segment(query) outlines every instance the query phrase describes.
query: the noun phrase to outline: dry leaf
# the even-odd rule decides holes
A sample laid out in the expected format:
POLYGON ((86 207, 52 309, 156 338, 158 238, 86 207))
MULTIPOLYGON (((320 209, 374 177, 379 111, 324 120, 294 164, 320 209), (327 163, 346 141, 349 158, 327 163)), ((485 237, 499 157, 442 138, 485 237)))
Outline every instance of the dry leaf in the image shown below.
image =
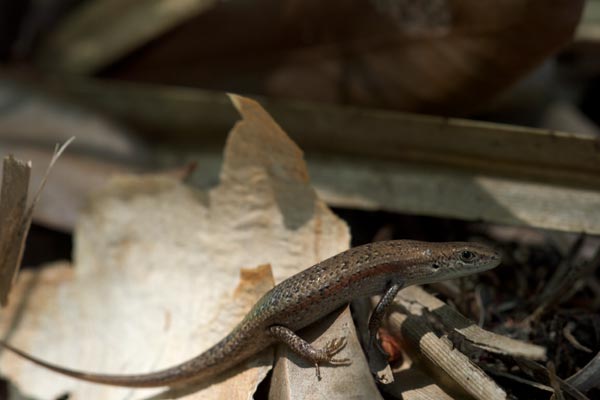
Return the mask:
POLYGON ((584 0, 511 0, 507 1, 453 0, 364 0, 355 2, 290 0, 279 2, 257 0, 247 4, 223 2, 113 66, 104 74, 114 78, 261 94, 298 99, 413 111, 452 114, 465 114, 481 107, 484 102, 507 87, 570 41, 582 11, 584 0))
MULTIPOLYGON (((252 304, 258 293, 244 302, 244 307, 233 307, 231 298, 241 268, 266 263, 272 263, 276 282, 348 247, 349 229, 314 195, 300 150, 256 102, 238 97, 232 98, 243 118, 231 132, 226 149, 220 185, 208 192, 198 191, 166 177, 120 177, 96 193, 79 222, 75 234, 75 263, 73 271, 46 269, 20 282, 21 294, 0 321, 0 331, 16 346, 44 359, 72 368, 111 373, 136 373, 152 371, 178 363, 198 354, 226 334, 252 304), (58 277, 49 281, 49 275, 58 277)), ((26 396, 45 399, 69 392, 72 399, 144 398, 161 390, 138 390, 115 388, 85 383, 62 377, 3 353, 0 368, 26 396)), ((249 363, 254 366, 250 378, 240 375, 184 398, 218 398, 223 390, 230 392, 235 388, 238 398, 249 398, 269 368, 271 358, 267 354, 249 363)))

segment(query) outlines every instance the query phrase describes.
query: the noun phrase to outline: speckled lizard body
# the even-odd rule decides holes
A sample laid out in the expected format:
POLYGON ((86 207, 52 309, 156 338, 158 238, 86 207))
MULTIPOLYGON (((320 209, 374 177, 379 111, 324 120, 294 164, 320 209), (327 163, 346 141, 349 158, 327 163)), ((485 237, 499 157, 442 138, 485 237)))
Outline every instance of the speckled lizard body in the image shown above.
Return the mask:
POLYGON ((373 243, 353 248, 321 262, 281 282, 263 296, 239 324, 222 340, 198 356, 171 368, 139 375, 110 375, 91 373, 67 369, 35 358, 5 343, 0 342, 4 347, 35 363, 59 373, 90 382, 127 387, 145 387, 174 386, 204 380, 217 375, 240 363, 267 347, 278 342, 286 343, 295 352, 316 366, 323 363, 344 364, 350 361, 334 357, 345 346, 345 338, 336 339, 327 344, 323 349, 317 349, 299 337, 294 332, 316 321, 356 298, 384 294, 370 318, 369 327, 372 343, 389 306, 400 289, 409 285, 429 283, 456 278, 494 268, 500 263, 500 254, 488 247, 480 244, 463 242, 434 243, 398 240, 373 243))

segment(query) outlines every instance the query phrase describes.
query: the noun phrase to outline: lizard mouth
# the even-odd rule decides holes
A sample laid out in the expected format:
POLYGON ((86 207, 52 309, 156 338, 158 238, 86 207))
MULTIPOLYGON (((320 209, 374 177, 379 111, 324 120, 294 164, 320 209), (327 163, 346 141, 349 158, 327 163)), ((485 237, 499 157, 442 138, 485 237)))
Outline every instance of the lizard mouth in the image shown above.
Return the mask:
POLYGON ((489 256, 489 261, 485 264, 485 268, 482 270, 487 270, 492 269, 496 267, 501 264, 502 258, 500 254, 501 253, 495 252, 489 256))

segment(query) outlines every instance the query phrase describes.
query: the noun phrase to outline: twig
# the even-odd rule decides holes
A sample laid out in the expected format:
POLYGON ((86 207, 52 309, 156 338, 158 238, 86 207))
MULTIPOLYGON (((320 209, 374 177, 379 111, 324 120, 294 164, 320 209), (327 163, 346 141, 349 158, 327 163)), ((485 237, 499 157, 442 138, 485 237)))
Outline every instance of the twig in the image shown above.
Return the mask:
POLYGON ((588 353, 592 353, 593 351, 587 347, 581 344, 573 335, 572 330, 574 329, 575 325, 572 321, 566 324, 566 325, 563 329, 563 334, 564 336, 571 345, 577 349, 588 353))

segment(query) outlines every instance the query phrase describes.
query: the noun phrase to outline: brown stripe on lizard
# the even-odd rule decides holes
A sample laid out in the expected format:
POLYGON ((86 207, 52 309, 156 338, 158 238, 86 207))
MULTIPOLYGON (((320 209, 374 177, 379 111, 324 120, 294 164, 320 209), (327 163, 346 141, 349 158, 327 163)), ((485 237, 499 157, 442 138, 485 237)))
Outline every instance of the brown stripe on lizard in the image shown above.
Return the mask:
POLYGON ((241 322, 223 339, 200 355, 173 367, 145 374, 115 375, 77 371, 43 361, 0 341, 5 348, 39 365, 64 375, 95 383, 127 387, 148 387, 173 386, 204 381, 221 373, 251 357, 265 348, 279 342, 285 343, 294 351, 317 367, 321 364, 347 364, 349 360, 336 357, 346 344, 345 338, 334 339, 321 349, 317 349, 294 333, 356 298, 384 294, 369 320, 372 346, 376 340, 376 334, 394 298, 400 289, 411 285, 429 283, 456 278, 483 271, 496 267, 501 261, 499 253, 488 247, 477 243, 459 242, 434 243, 402 240, 373 243, 350 249, 317 264, 281 282, 263 296, 241 322))

